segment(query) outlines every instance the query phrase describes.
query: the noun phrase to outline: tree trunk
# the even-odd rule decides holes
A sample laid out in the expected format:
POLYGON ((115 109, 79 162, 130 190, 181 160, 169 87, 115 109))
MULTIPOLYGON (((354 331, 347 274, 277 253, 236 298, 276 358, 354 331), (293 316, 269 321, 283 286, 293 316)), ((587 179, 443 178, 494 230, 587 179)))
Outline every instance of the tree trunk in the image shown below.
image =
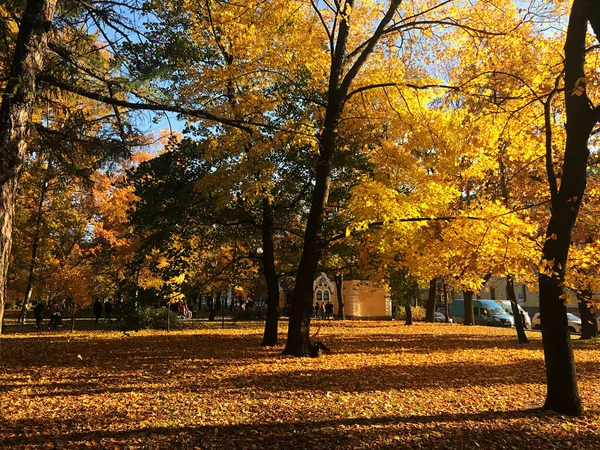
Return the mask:
MULTIPOLYGON (((313 293, 313 283, 317 265, 321 255, 321 248, 319 240, 326 205, 327 205, 331 180, 331 161, 336 144, 337 126, 343 110, 347 87, 343 92, 342 85, 343 59, 345 55, 349 28, 348 18, 341 20, 336 47, 331 66, 328 90, 328 98, 323 129, 318 139, 320 150, 316 163, 315 182, 304 238, 303 248, 300 262, 296 276, 288 332, 288 339, 283 353, 296 356, 308 356, 310 352, 310 340, 309 336, 313 293)), ((353 0, 346 2, 351 8, 353 0)))
POLYGON ((274 221, 273 214, 270 202, 267 198, 263 198, 263 205, 262 241, 263 253, 262 258, 267 290, 267 312, 262 346, 273 346, 277 345, 278 333, 279 307, 279 282, 277 274, 275 270, 275 263, 273 234, 274 230, 274 221))
POLYGON ((576 378, 574 359, 570 338, 566 313, 566 309, 563 298, 564 290, 563 286, 557 278, 540 275, 539 281, 540 287, 540 309, 543 347, 546 366, 547 384, 547 395, 544 408, 567 414, 576 415, 582 413, 576 378))
POLYGON ((515 323, 515 326, 519 343, 525 344, 529 342, 528 341, 526 334, 524 330, 524 322, 519 310, 516 295, 514 288, 514 278, 510 274, 506 276, 506 291, 507 297, 511 303, 511 307, 515 323))
POLYGON ((448 292, 447 285, 444 281, 443 287, 444 297, 444 308, 445 322, 449 324, 450 319, 449 315, 449 311, 448 292))
POLYGON ((474 292, 467 290, 463 290, 464 306, 464 325, 475 325, 473 305, 473 300, 474 292))
POLYGON ((425 318, 426 322, 435 322, 435 315, 437 295, 438 279, 434 278, 430 281, 428 299, 426 307, 426 316, 425 318))
POLYGON ((71 332, 73 332, 75 328, 75 303, 72 299, 70 304, 71 308, 71 332))
MULTIPOLYGON (((596 122, 596 116, 589 106, 589 101, 585 89, 585 74, 584 70, 586 47, 587 19, 585 9, 586 0, 574 0, 569 21, 565 46, 565 78, 566 130, 567 135, 560 190, 552 189, 552 212, 546 233, 546 238, 543 249, 542 264, 547 268, 539 275, 542 339, 546 366, 547 384, 547 394, 544 408, 566 414, 577 415, 583 413, 578 391, 573 354, 566 315, 564 279, 572 231, 585 192, 587 162, 589 154, 588 141, 591 132, 596 122)), ((549 170, 549 180, 556 176, 549 170)))
POLYGON ((215 319, 215 299, 213 295, 211 295, 208 303, 209 309, 209 321, 214 321, 215 319))
POLYGON ((32 294, 34 279, 35 281, 35 270, 37 263, 37 255, 41 238, 40 239, 43 214, 43 205, 45 200, 49 182, 49 177, 45 174, 42 184, 36 217, 36 218, 29 269, 28 280, 21 312, 19 317, 19 321, 24 324, 25 322, 27 308, 30 302, 32 294))
POLYGON ((338 308, 337 315, 339 320, 345 320, 345 314, 343 298, 343 271, 341 273, 335 276, 336 289, 337 293, 338 308))
POLYGON ((589 290, 585 290, 577 295, 579 311, 582 324, 581 339, 589 339, 598 337, 598 324, 592 309, 592 292, 589 290))
POLYGON ((339 25, 332 56, 327 93, 327 105, 324 117, 323 127, 318 139, 319 153, 316 164, 314 189, 307 221, 301 258, 296 277, 286 346, 283 353, 298 356, 308 356, 310 352, 310 327, 314 277, 322 249, 320 241, 321 229, 331 181, 331 162, 336 144, 337 127, 342 115, 350 86, 383 34, 387 25, 393 18, 400 0, 393 0, 383 18, 360 54, 344 74, 346 66, 347 46, 350 28, 350 19, 354 0, 345 0, 339 25))
POLYGON ((43 65, 56 0, 29 0, 21 20, 8 80, 5 87, 0 108, 0 227, 1 231, 0 240, 0 333, 4 314, 6 280, 12 241, 12 231, 16 191, 27 148, 27 142, 37 87, 36 82, 43 65))
POLYGON ((413 324, 412 315, 412 309, 410 303, 406 303, 405 305, 405 309, 406 317, 405 325, 411 325, 413 324))
POLYGON ((319 238, 324 214, 329 195, 331 158, 335 144, 335 127, 341 111, 336 114, 330 113, 330 118, 326 120, 325 128, 319 139, 321 150, 317 162, 315 185, 304 238, 304 245, 294 288, 288 332, 288 339, 283 353, 296 356, 308 356, 310 352, 310 340, 309 336, 313 295, 313 283, 317 265, 321 255, 321 249, 319 238))

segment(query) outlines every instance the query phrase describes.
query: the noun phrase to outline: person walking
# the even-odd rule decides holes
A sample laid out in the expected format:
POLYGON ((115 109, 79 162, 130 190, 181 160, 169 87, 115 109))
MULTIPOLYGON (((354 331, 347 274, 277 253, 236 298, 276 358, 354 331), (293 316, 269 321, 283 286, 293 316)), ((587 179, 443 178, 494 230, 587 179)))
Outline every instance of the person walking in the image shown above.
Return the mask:
POLYGON ((328 301, 325 307, 325 317, 326 319, 330 319, 332 314, 332 306, 333 306, 330 301, 328 301))
POLYGON ((45 304, 43 301, 39 301, 33 310, 36 322, 35 328, 38 330, 40 329, 40 326, 43 320, 43 312, 45 308, 45 304))
POLYGON ((50 310, 50 323, 48 327, 49 331, 52 328, 56 330, 59 326, 61 322, 62 318, 62 309, 58 302, 56 301, 55 301, 52 306, 50 310))
POLYGON ((102 314, 102 303, 99 297, 96 297, 96 299, 93 305, 93 311, 95 318, 95 322, 97 325, 102 314))

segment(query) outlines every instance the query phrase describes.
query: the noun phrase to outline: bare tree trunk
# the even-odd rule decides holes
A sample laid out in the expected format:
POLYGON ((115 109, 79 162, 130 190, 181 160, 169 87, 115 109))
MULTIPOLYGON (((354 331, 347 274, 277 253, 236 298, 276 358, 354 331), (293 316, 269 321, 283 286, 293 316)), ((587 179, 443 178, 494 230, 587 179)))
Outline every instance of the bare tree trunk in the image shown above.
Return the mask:
POLYGON ((426 322, 435 322, 435 315, 438 285, 438 278, 434 278, 430 281, 428 299, 426 307, 426 316, 425 318, 426 322))
POLYGON ((519 343, 523 344, 528 343, 528 339, 524 330, 524 326, 523 319, 519 311, 517 300, 514 288, 514 278, 510 274, 506 276, 506 290, 507 298, 510 300, 518 339, 519 343))
POLYGON ((209 303, 208 302, 209 309, 209 321, 215 321, 215 310, 216 304, 215 306, 216 300, 215 302, 215 298, 211 293, 209 303))
POLYGON ((35 270, 37 263, 37 257, 39 246, 41 239, 41 229, 43 221, 43 205, 45 200, 49 182, 49 178, 47 174, 43 178, 36 218, 30 262, 28 280, 21 311, 18 322, 19 321, 24 324, 25 322, 27 308, 31 299, 33 288, 33 284, 35 280, 35 270))
POLYGON ((581 339, 590 339, 598 337, 598 324, 594 314, 592 311, 592 293, 589 289, 577 294, 579 311, 582 324, 581 339))
POLYGON ((449 323, 450 320, 449 315, 449 309, 448 292, 447 285, 444 281, 443 287, 444 303, 444 307, 445 323, 449 323))
POLYGON ((412 325, 413 323, 412 314, 412 310, 410 302, 405 304, 405 308, 406 318, 405 325, 412 325))
POLYGON ((270 202, 267 198, 263 198, 263 205, 262 242, 263 252, 262 257, 268 296, 267 299, 267 312, 262 346, 273 346, 277 345, 278 333, 279 307, 279 280, 275 268, 274 244, 273 240, 274 224, 273 214, 270 202))
POLYGON ((75 301, 73 300, 70 301, 71 313, 71 332, 73 332, 75 328, 75 301))
POLYGON ((473 300, 474 292, 467 290, 463 291, 464 305, 464 325, 475 325, 473 305, 473 300))
POLYGON ((343 296, 343 272, 335 276, 335 279, 337 295, 338 307, 337 316, 339 320, 345 320, 345 314, 343 296))
POLYGON ((0 108, 0 210, 0 333, 4 314, 6 280, 12 241, 12 231, 17 187, 27 149, 27 143, 37 88, 37 77, 43 68, 48 37, 51 28, 56 0, 29 0, 21 20, 8 81, 5 87, 0 108))
POLYGON ((565 414, 578 415, 583 412, 578 390, 574 360, 566 314, 564 280, 572 232, 586 187, 589 136, 598 119, 597 111, 592 110, 586 93, 585 62, 586 51, 587 15, 586 8, 593 9, 592 3, 585 0, 574 0, 569 20, 565 49, 565 79, 566 131, 567 135, 560 189, 557 189, 556 176, 551 165, 547 165, 552 204, 552 214, 547 228, 541 263, 547 268, 539 276, 542 337, 546 365, 547 385, 547 394, 544 408, 565 414))
POLYGON ((383 34, 395 13, 400 0, 392 0, 389 8, 360 54, 346 72, 347 47, 350 29, 351 12, 354 5, 354 0, 346 0, 343 4, 339 23, 331 60, 329 81, 327 93, 327 104, 322 130, 318 138, 319 154, 316 164, 314 189, 304 237, 304 244, 295 284, 286 346, 283 353, 296 356, 308 356, 310 352, 310 340, 309 336, 311 316, 313 282, 317 265, 321 255, 322 245, 320 241, 321 229, 331 181, 331 162, 336 146, 337 128, 343 112, 350 86, 383 34))

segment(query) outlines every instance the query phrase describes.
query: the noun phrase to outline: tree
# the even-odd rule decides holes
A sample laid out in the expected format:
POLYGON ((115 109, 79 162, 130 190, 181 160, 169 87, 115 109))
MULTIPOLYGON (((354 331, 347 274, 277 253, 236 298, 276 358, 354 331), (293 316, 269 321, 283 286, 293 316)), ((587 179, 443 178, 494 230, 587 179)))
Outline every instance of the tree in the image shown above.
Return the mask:
MULTIPOLYGON (((134 16, 143 9, 136 6, 134 1, 115 2, 99 0, 89 4, 64 0, 58 9, 57 29, 53 30, 57 0, 27 0, 24 14, 19 18, 19 11, 10 11, 12 19, 1 30, 5 37, 2 45, 8 44, 6 50, 10 67, 2 69, 8 74, 0 110, 0 135, 3 151, 0 169, 0 184, 2 191, 0 254, 0 285, 5 285, 12 239, 12 222, 14 214, 15 194, 26 154, 32 129, 55 135, 64 135, 61 131, 50 129, 32 119, 36 101, 42 98, 37 87, 42 82, 62 92, 67 92, 111 107, 114 113, 95 120, 98 142, 116 135, 129 144, 135 143, 137 135, 126 120, 126 113, 132 110, 169 111, 212 119, 251 132, 249 128, 227 119, 221 119, 204 110, 176 106, 168 102, 159 103, 144 91, 144 76, 130 84, 122 74, 128 62, 116 43, 121 40, 130 41, 128 33, 137 34, 138 39, 143 34, 128 22, 136 21, 134 16), (11 49, 12 38, 8 35, 18 20, 18 35, 11 49), (134 90, 139 101, 126 99, 134 90), (112 51, 112 57, 107 64, 107 47, 112 51), (98 44, 98 35, 105 39, 106 45, 98 44)), ((0 297, 0 322, 4 314, 4 288, 0 297)), ((90 110, 80 109, 77 114, 85 116, 90 110)))
POLYGON ((588 95, 585 72, 587 27, 589 21, 598 39, 600 31, 600 12, 597 6, 583 0, 574 0, 570 14, 565 45, 564 82, 566 117, 566 140, 560 187, 557 186, 556 177, 552 167, 548 167, 548 179, 550 183, 552 214, 545 234, 546 240, 544 244, 540 266, 540 311, 542 318, 542 336, 546 366, 547 384, 547 394, 544 408, 562 413, 576 415, 581 414, 582 410, 576 379, 575 367, 566 314, 564 281, 572 233, 586 188, 586 172, 589 154, 588 141, 600 115, 588 95))
MULTIPOLYGON (((41 177, 39 191, 37 194, 37 203, 33 217, 34 223, 34 229, 31 244, 31 253, 28 266, 27 284, 25 290, 21 312, 17 322, 25 323, 26 312, 31 299, 35 279, 35 275, 38 259, 38 253, 42 236, 42 229, 44 212, 43 208, 45 202, 51 175, 51 168, 47 166, 41 177)), ((42 164, 46 163, 49 166, 47 162, 43 161, 42 164)))
POLYGON ((398 307, 404 306, 406 313, 406 325, 412 325, 412 311, 411 306, 419 300, 420 296, 420 291, 418 283, 415 278, 411 276, 408 269, 405 267, 401 269, 391 269, 389 285, 398 307))
POLYGON ((319 241, 324 213, 327 203, 331 180, 331 161, 336 149, 339 123, 350 93, 350 87, 361 69, 386 31, 397 9, 400 0, 392 0, 383 18, 375 26, 375 31, 357 49, 350 49, 350 20, 355 14, 353 0, 348 0, 335 6, 335 21, 329 25, 323 20, 323 25, 329 38, 331 62, 326 97, 326 106, 321 130, 317 137, 319 152, 315 167, 315 184, 306 226, 302 253, 296 276, 287 340, 284 354, 299 356, 306 356, 310 354, 310 338, 309 333, 311 316, 313 279, 322 250, 319 241))
POLYGON ((26 154, 30 129, 29 123, 32 117, 38 76, 42 69, 43 54, 46 50, 48 37, 52 24, 56 0, 30 0, 22 17, 11 65, 8 81, 4 89, 0 111, 0 146, 2 150, 0 161, 0 223, 2 231, 0 235, 0 303, 0 332, 4 312, 5 296, 4 286, 7 276, 12 240, 12 231, 17 187, 26 154))
POLYGON ((234 149, 222 149, 218 152, 210 150, 206 141, 186 139, 158 157, 143 164, 129 175, 129 182, 134 188, 138 198, 130 218, 137 234, 143 236, 142 253, 159 251, 166 261, 156 267, 165 273, 166 278, 183 276, 196 282, 195 289, 206 289, 218 280, 225 285, 235 283, 249 290, 242 282, 254 283, 253 278, 244 276, 244 272, 253 273, 260 270, 267 293, 267 316, 263 345, 276 345, 279 313, 279 277, 290 270, 295 261, 297 240, 293 229, 298 227, 306 189, 302 164, 306 149, 274 151, 262 159, 261 175, 272 181, 268 191, 259 189, 257 194, 256 183, 267 184, 266 180, 256 176, 255 165, 243 159, 237 164, 233 158, 234 149), (203 266, 216 258, 227 260, 226 269, 218 273, 217 279, 208 279, 204 276, 190 276, 198 267, 185 261, 193 255, 203 266))

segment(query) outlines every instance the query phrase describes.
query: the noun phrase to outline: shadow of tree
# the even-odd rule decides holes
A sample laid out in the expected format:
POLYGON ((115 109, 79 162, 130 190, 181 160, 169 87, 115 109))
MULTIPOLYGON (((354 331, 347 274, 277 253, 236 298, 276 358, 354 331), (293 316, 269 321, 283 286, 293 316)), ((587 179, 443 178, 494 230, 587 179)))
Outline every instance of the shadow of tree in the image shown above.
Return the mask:
MULTIPOLYGON (((459 392, 463 387, 479 387, 496 395, 506 387, 530 384, 543 385, 545 381, 543 361, 538 352, 514 359, 503 359, 501 354, 524 348, 507 336, 487 336, 464 333, 442 334, 394 334, 389 327, 375 327, 367 336, 324 335, 335 349, 333 355, 317 360, 299 360, 280 357, 281 348, 260 348, 261 331, 229 334, 216 330, 187 333, 134 334, 119 336, 98 333, 85 335, 54 333, 43 336, 12 336, 2 342, 0 395, 4 398, 24 398, 29 402, 78 405, 77 397, 88 395, 92 400, 142 394, 164 406, 184 397, 210 406, 215 392, 251 399, 256 408, 267 411, 272 407, 271 398, 286 398, 293 402, 302 392, 318 397, 332 393, 359 399, 396 390, 396 399, 414 391, 431 389, 444 400, 445 391, 459 392), (473 359, 444 359, 440 356, 466 349, 475 354, 473 359), (357 368, 344 365, 344 358, 363 353, 367 356, 357 368), (255 372, 246 370, 255 364, 268 367, 277 362, 281 370, 255 372), (405 353, 426 355, 418 366, 405 353), (501 356, 491 360, 482 357, 490 350, 501 356)), ((406 410, 412 408, 412 415, 400 415, 398 408, 369 418, 369 411, 348 412, 352 417, 328 417, 329 411, 289 417, 264 416, 252 411, 252 424, 235 417, 234 409, 230 425, 183 426, 169 419, 171 413, 144 417, 145 422, 127 418, 126 408, 111 412, 111 418, 95 416, 95 410, 70 411, 59 420, 46 417, 12 420, 0 419, 0 448, 78 448, 89 446, 100 448, 289 448, 403 448, 494 449, 517 448, 537 449, 558 448, 599 448, 597 432, 586 426, 565 432, 560 417, 538 410, 492 411, 473 413, 417 413, 407 396, 406 410)), ((578 376, 589 384, 600 378, 600 365, 592 359, 577 362, 578 376)), ((595 346, 587 343, 582 352, 597 351, 595 346)), ((541 343, 535 342, 527 350, 539 350, 541 343)), ((198 416, 204 425, 211 417, 198 416)), ((179 411, 176 404, 171 411, 176 415, 179 411)), ((135 404, 144 409, 148 403, 135 404)), ((483 401, 484 408, 493 406, 483 401)))
POLYGON ((255 424, 213 425, 193 427, 152 427, 118 431, 71 430, 68 423, 28 420, 17 421, 8 428, 8 436, 3 442, 6 446, 39 447, 51 445, 55 448, 78 448, 82 446, 102 448, 241 448, 317 448, 322 449, 345 448, 496 449, 516 448, 539 449, 553 448, 560 449, 572 448, 575 440, 578 448, 597 448, 597 435, 589 430, 572 434, 553 433, 550 428, 538 433, 529 433, 527 424, 534 420, 560 421, 560 417, 537 409, 511 411, 490 411, 479 413, 469 413, 401 416, 395 415, 373 418, 339 418, 308 421, 255 424), (34 433, 26 432, 34 429, 47 431, 34 433))

